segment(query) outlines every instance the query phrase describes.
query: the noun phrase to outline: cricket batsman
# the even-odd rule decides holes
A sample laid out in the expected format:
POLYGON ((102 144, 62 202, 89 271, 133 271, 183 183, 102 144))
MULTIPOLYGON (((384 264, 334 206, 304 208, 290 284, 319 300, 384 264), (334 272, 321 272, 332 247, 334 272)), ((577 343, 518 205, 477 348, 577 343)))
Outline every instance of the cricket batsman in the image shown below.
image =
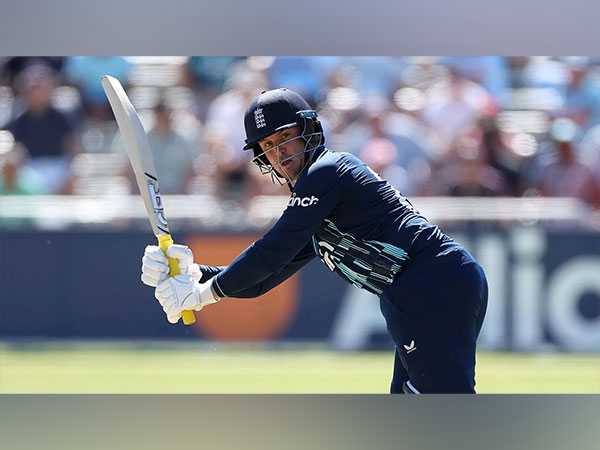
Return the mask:
POLYGON ((252 244, 225 268, 194 264, 191 250, 184 246, 172 246, 167 255, 179 259, 182 275, 168 278, 167 258, 157 246, 147 246, 142 261, 142 282, 156 288, 155 295, 171 323, 177 323, 184 310, 200 310, 206 306, 229 298, 252 298, 262 295, 288 278, 315 257, 319 257, 326 267, 351 284, 378 296, 382 313, 395 346, 395 361, 390 393, 475 393, 475 362, 476 342, 486 312, 488 291, 486 278, 481 266, 465 249, 422 216, 406 198, 352 154, 332 151, 325 147, 323 131, 317 114, 300 95, 288 89, 283 88, 263 92, 252 101, 245 114, 246 150, 253 152, 253 160, 263 173, 289 187, 291 196, 282 216, 263 237, 252 244))

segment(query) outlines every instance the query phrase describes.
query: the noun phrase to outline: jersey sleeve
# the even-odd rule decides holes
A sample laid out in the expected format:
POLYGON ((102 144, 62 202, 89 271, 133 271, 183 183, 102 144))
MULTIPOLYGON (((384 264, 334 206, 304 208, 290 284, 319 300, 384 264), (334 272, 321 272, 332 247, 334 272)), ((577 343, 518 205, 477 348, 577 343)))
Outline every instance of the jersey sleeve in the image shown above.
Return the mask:
MULTIPOLYGON (((288 265, 279 272, 272 275, 260 283, 250 288, 229 293, 229 296, 240 298, 254 298, 266 293, 289 278, 316 256, 313 244, 309 243, 305 247, 288 265)), ((205 283, 227 268, 227 266, 219 266, 199 265, 202 275, 199 283, 205 283)))
POLYGON ((200 270, 202 274, 202 275, 199 281, 201 283, 205 283, 215 276, 217 275, 227 267, 225 266, 215 266, 203 265, 199 265, 200 270))
POLYGON ((316 256, 312 243, 309 243, 291 262, 280 271, 271 275, 260 283, 249 288, 238 291, 228 292, 228 296, 239 298, 254 298, 264 294, 285 281, 298 271, 316 256))
POLYGON ((277 277, 294 259, 311 241, 312 236, 324 219, 331 214, 341 200, 342 182, 334 164, 320 165, 316 162, 300 179, 281 217, 267 233, 238 256, 227 268, 217 275, 214 285, 219 294, 226 296, 237 296, 241 293, 259 285, 274 287, 277 284, 271 285, 274 281, 282 281, 291 275, 277 277))

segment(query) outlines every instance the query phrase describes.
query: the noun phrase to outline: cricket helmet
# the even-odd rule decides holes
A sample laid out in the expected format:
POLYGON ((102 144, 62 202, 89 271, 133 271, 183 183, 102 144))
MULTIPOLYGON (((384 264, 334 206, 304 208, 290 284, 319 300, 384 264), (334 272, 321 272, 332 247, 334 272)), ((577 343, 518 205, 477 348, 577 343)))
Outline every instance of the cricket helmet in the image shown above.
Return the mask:
MULTIPOLYGON (((259 141, 275 133, 287 128, 298 126, 301 138, 305 140, 305 149, 304 153, 309 152, 309 161, 311 151, 324 144, 323 130, 317 114, 301 95, 286 88, 280 88, 261 92, 250 104, 245 114, 244 121, 246 136, 244 150, 252 150, 254 155, 253 162, 257 164, 263 173, 273 173, 274 171, 259 145, 259 141)), ((274 173, 280 178, 280 174, 274 173)))

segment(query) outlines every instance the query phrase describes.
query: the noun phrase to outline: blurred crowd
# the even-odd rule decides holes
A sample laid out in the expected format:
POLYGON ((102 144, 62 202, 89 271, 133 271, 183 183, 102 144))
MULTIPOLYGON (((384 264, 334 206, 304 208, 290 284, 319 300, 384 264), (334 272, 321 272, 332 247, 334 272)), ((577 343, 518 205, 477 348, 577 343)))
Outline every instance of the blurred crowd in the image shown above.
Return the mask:
POLYGON ((356 154, 407 196, 562 196, 578 198, 594 208, 600 208, 600 59, 580 57, 487 57, 28 57, 0 58, 0 195, 53 194, 127 194, 137 191, 112 114, 99 79, 109 73, 123 82, 148 131, 163 194, 207 194, 243 205, 256 195, 286 195, 286 191, 251 166, 249 153, 242 151, 244 137, 243 114, 252 97, 264 89, 286 86, 304 95, 320 114, 329 148, 356 154))

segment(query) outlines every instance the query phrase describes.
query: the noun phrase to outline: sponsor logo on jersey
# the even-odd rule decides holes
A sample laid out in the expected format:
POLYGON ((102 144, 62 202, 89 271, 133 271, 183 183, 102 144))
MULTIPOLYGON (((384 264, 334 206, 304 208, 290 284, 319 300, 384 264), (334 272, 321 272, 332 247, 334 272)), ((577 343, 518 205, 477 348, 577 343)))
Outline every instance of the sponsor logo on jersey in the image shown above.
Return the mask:
POLYGON ((287 206, 290 207, 298 206, 303 207, 308 207, 318 203, 319 199, 318 198, 314 196, 306 197, 297 197, 295 192, 289 200, 287 206))
POLYGON ((261 128, 266 126, 266 121, 263 113, 263 109, 262 108, 258 108, 254 111, 254 115, 257 128, 261 128))

